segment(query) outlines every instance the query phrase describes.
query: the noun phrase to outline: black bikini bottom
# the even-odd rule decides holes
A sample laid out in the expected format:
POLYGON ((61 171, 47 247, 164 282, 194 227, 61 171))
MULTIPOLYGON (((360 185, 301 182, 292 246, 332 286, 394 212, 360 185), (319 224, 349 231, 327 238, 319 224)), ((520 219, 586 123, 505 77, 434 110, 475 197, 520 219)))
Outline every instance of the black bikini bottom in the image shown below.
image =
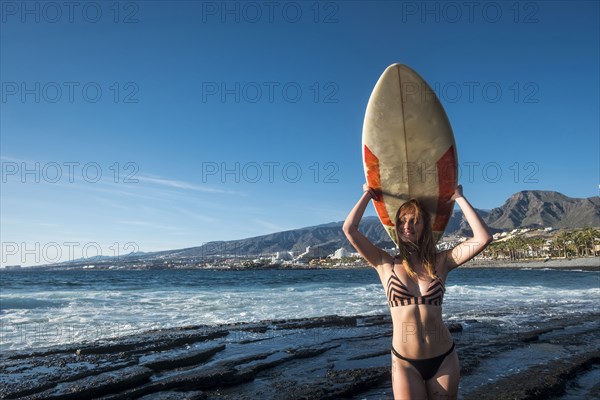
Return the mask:
POLYGON ((411 359, 401 356, 392 346, 391 350, 394 355, 399 358, 408 362, 415 367, 425 381, 431 379, 438 371, 445 358, 453 351, 455 347, 455 343, 453 343, 450 349, 445 353, 441 355, 432 358, 424 359, 411 359))

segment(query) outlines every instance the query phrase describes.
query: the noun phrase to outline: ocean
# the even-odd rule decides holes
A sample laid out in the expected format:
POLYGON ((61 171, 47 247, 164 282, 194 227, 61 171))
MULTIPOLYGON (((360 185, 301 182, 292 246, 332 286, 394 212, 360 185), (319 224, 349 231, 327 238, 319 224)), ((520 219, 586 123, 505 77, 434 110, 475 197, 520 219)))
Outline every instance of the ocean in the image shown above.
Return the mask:
MULTIPOLYGON (((0 351, 35 349, 50 346, 93 341, 98 339, 124 336, 149 330, 194 325, 214 325, 227 323, 337 315, 343 316, 388 314, 385 295, 375 271, 371 269, 339 270, 263 270, 241 271, 205 270, 89 270, 65 271, 5 271, 0 273, 0 351)), ((576 317, 599 312, 600 272, 574 269, 549 269, 465 268, 452 271, 448 277, 443 316, 446 321, 461 323, 465 328, 486 327, 485 332, 514 332, 532 327, 546 320, 568 316, 576 317)))

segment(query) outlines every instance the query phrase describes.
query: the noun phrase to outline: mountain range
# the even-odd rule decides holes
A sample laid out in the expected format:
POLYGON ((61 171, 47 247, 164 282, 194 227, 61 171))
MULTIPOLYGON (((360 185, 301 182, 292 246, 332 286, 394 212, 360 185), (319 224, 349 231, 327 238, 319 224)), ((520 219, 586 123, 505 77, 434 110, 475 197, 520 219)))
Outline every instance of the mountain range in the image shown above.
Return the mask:
MULTIPOLYGON (((296 255, 305 251, 307 246, 311 246, 313 253, 319 256, 325 256, 340 248, 352 249, 342 230, 343 221, 274 233, 245 239, 226 241, 213 241, 196 247, 147 253, 133 253, 125 257, 121 256, 120 260, 147 260, 208 259, 220 256, 250 258, 277 252, 292 252, 296 255)), ((557 192, 549 191, 521 191, 508 198, 502 206, 489 210, 477 210, 492 232, 510 231, 517 228, 569 228, 600 227, 600 197, 596 196, 588 198, 571 198, 557 192)), ((377 247, 390 248, 395 246, 375 216, 363 218, 359 228, 377 247)), ((467 236, 471 233, 461 211, 455 209, 445 232, 445 236, 467 236)), ((86 261, 108 261, 104 256, 102 260, 87 259, 86 261)), ((72 263, 77 263, 82 260, 76 260, 72 263)))
MULTIPOLYGON (((571 228, 600 227, 600 197, 596 196, 588 198, 571 198, 557 192, 549 191, 521 191, 508 198, 502 206, 489 210, 477 210, 489 227, 492 233, 512 230, 518 228, 571 228)), ((342 247, 352 249, 341 229, 343 221, 341 221, 238 240, 210 242, 197 247, 147 254, 164 258, 201 258, 219 255, 243 255, 248 256, 290 251, 296 254, 303 252, 307 246, 316 247, 321 254, 327 255, 342 247)), ((378 247, 387 248, 394 247, 392 242, 382 227, 377 217, 366 217, 361 221, 360 230, 378 247)), ((444 234, 467 236, 471 233, 461 211, 455 210, 444 234)))

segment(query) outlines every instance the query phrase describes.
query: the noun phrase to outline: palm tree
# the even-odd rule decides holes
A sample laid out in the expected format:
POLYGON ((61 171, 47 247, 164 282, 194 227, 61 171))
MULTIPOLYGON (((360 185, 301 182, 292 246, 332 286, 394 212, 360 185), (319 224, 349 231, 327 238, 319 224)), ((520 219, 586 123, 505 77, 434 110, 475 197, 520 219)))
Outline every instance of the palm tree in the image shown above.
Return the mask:
POLYGON ((506 244, 511 260, 515 260, 520 259, 526 247, 524 239, 520 236, 514 236, 506 241, 506 244))
POLYGON ((534 237, 536 238, 531 238, 526 241, 531 249, 533 258, 534 257, 540 257, 540 252, 542 251, 545 244, 545 239, 541 237, 534 237))
POLYGON ((568 232, 564 231, 560 232, 554 236, 552 245, 553 249, 557 250, 557 254, 562 254, 563 258, 567 258, 567 245, 570 240, 570 236, 568 232))
POLYGON ((585 250, 585 255, 587 256, 592 255, 596 256, 595 247, 595 243, 600 237, 600 231, 597 229, 588 227, 580 231, 582 236, 581 240, 584 242, 585 250))
POLYGON ((506 257, 506 242, 502 241, 503 242, 494 242, 487 247, 485 251, 487 256, 494 259, 498 259, 499 257, 504 258, 506 257))

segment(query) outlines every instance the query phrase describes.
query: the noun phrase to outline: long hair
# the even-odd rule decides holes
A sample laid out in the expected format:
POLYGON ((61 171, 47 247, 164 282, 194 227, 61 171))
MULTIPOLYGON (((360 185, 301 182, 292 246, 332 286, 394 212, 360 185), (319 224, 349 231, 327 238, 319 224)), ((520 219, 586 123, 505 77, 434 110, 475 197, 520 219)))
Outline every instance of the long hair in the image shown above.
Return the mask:
POLYGON ((409 277, 416 281, 418 278, 414 269, 410 262, 409 254, 411 253, 410 249, 416 251, 423 264, 425 271, 431 278, 435 278, 435 272, 436 248, 430 222, 430 216, 417 199, 411 199, 400 207, 396 213, 395 222, 395 231, 399 254, 398 254, 409 277), (399 228, 401 219, 409 213, 415 222, 421 219, 423 222, 423 231, 416 244, 409 242, 403 242, 400 238, 399 228))

